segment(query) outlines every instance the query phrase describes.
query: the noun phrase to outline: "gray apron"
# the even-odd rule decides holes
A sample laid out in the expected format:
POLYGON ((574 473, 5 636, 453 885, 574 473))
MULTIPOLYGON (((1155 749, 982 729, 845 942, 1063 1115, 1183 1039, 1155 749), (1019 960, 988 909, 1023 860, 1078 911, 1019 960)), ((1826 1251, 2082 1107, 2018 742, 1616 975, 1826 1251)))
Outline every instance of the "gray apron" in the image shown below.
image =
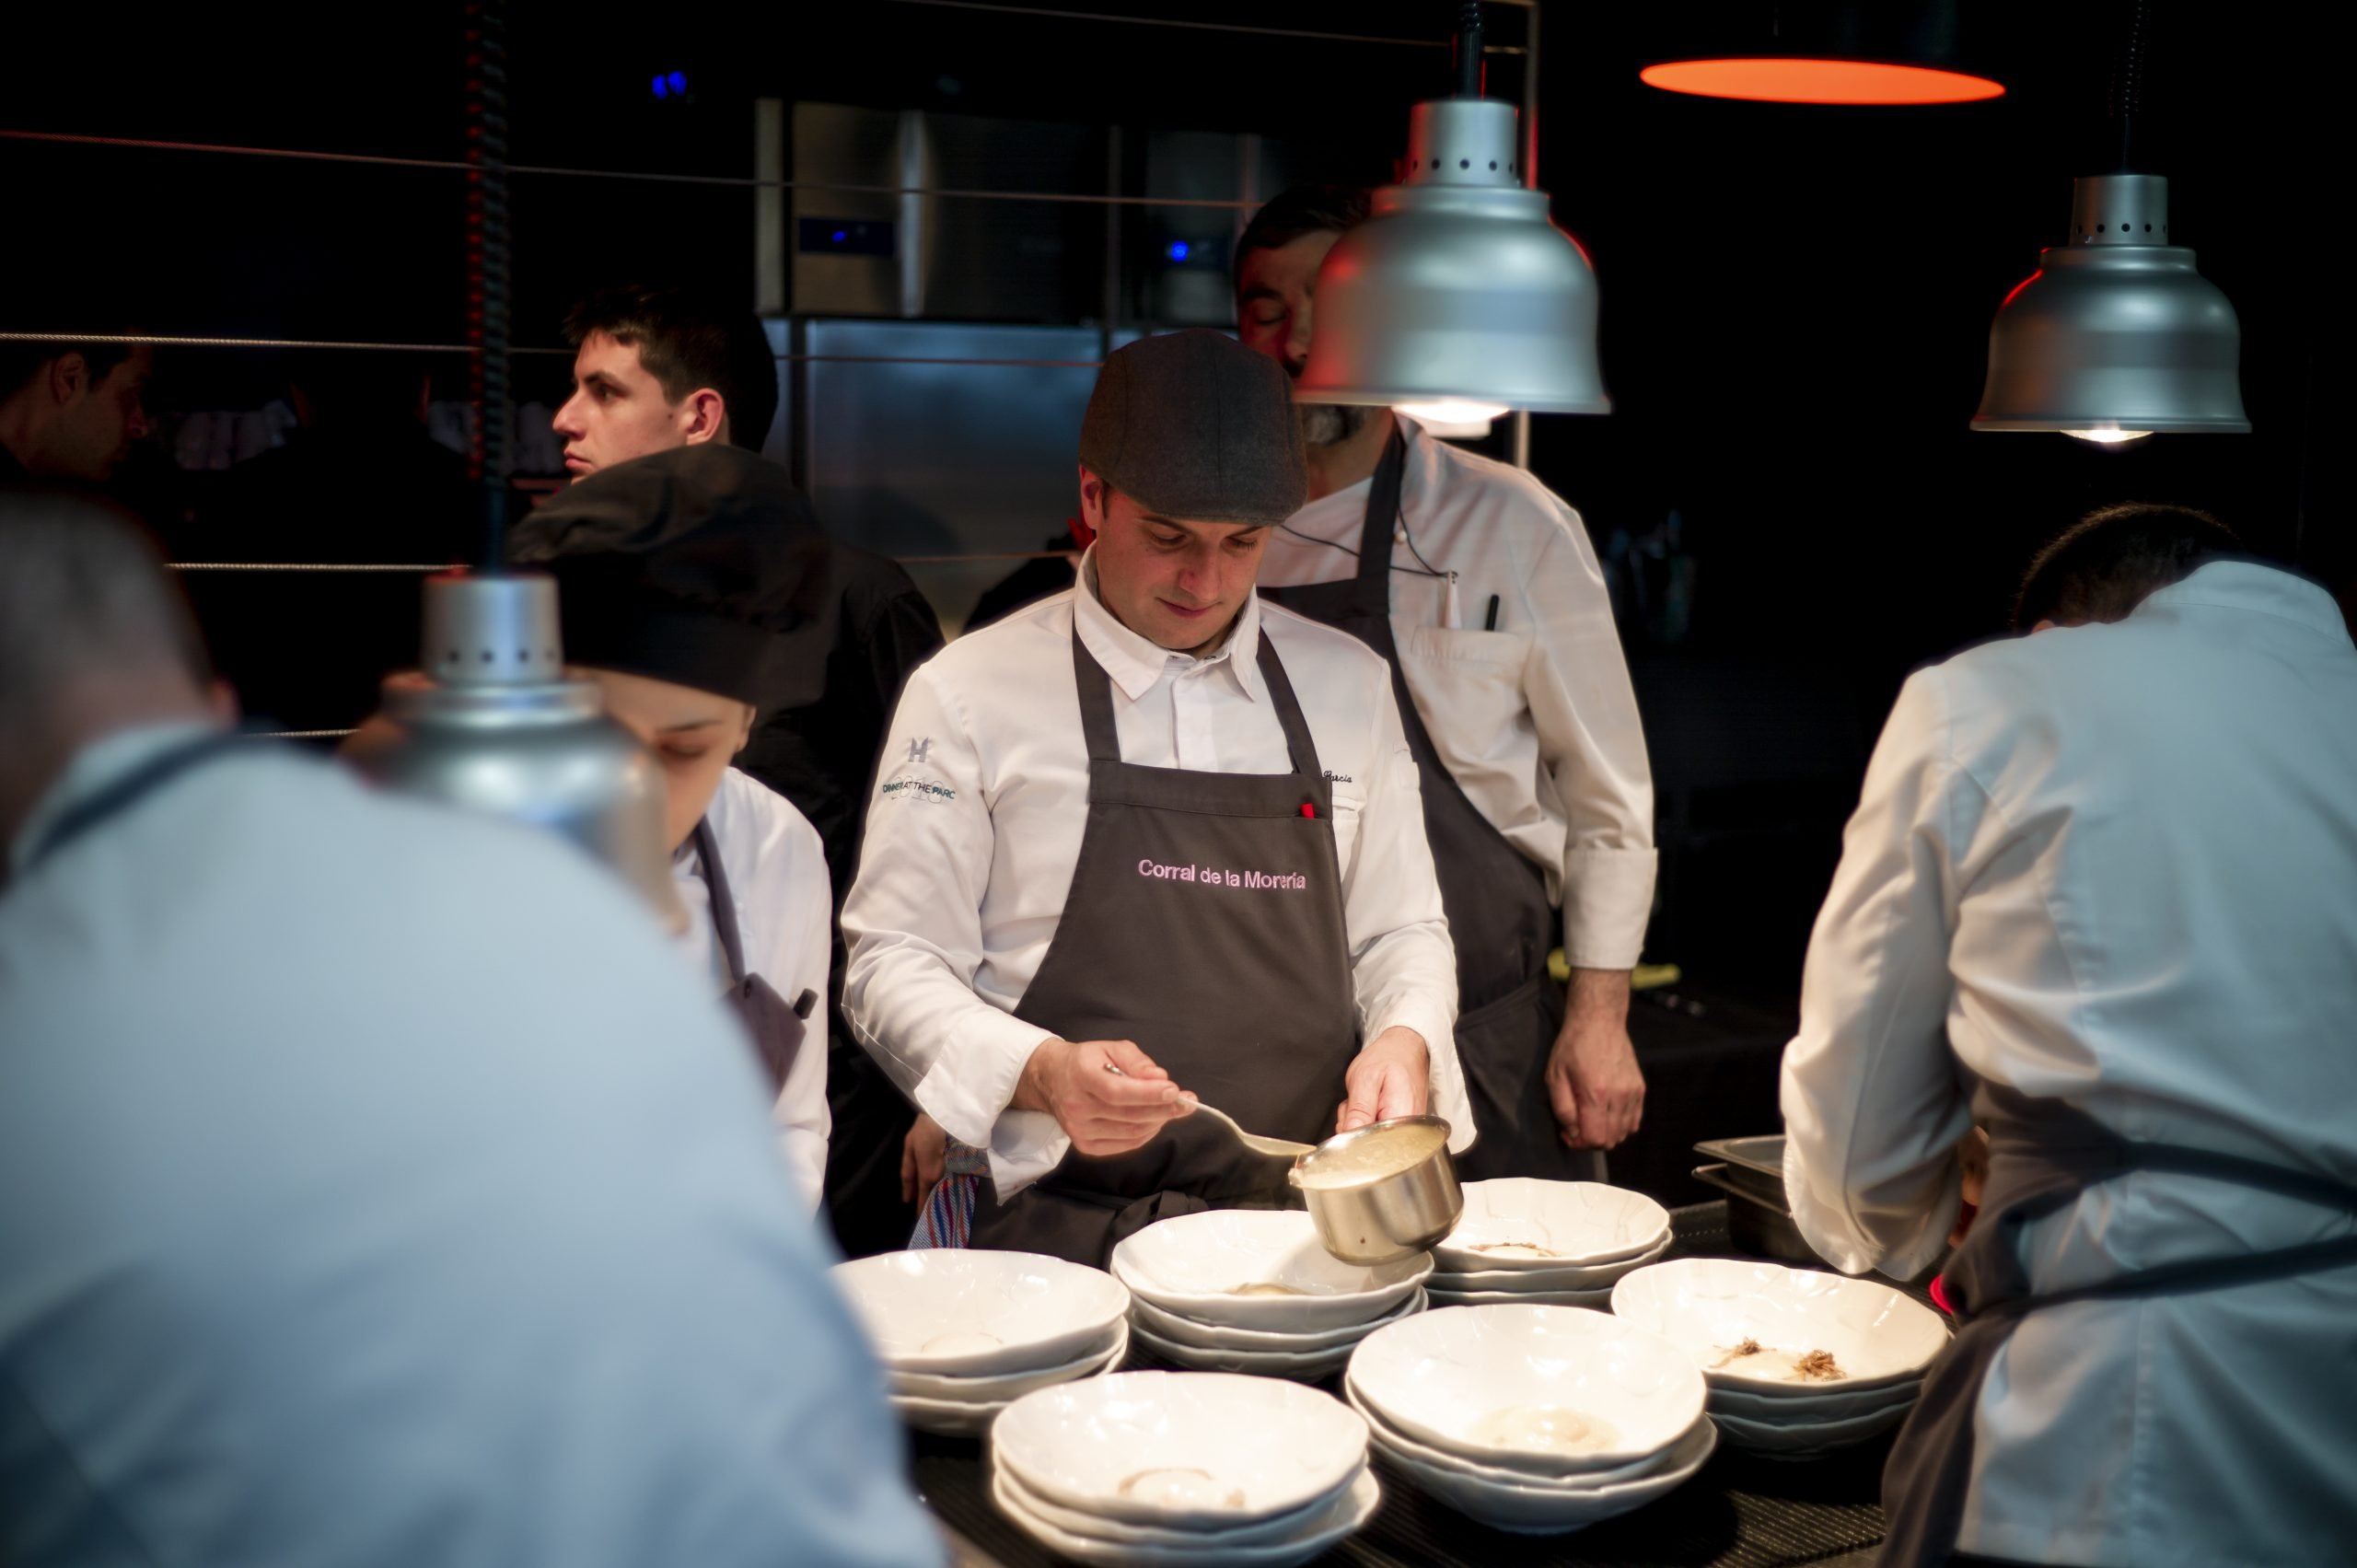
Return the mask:
MULTIPOLYGON (((1053 940, 1014 1015, 1066 1040, 1130 1039, 1185 1088, 1261 1133, 1314 1144, 1330 1133, 1359 1040, 1329 797, 1309 730, 1277 653, 1265 635, 1259 640, 1258 671, 1287 741, 1293 771, 1271 774, 1223 773, 1136 765, 1120 761, 1110 680, 1074 633, 1072 647, 1090 769, 1086 829, 1053 940), (1152 873, 1167 866, 1194 870, 1192 881, 1152 873)), ((1069 1153, 1050 1175, 1003 1204, 984 1182, 977 1199, 970 1246, 1039 1252, 1102 1267, 1118 1241, 1159 1218, 1219 1207, 1281 1205, 1287 1162, 1249 1154, 1208 1116, 1175 1120, 1142 1148, 1113 1157, 1069 1153)))
POLYGON ((2083 1300, 2136 1298, 2215 1289, 2357 1264, 2357 1236, 2286 1249, 2166 1264, 2064 1291, 2038 1295, 2018 1259, 2017 1237, 2028 1223, 2070 1206, 2090 1187, 2136 1171, 2161 1171, 2226 1180, 2357 1214, 2357 1188, 2288 1167, 2203 1149, 2130 1141, 2060 1100, 2034 1098, 2006 1086, 1984 1082, 1975 1090, 1976 1120, 1991 1132, 1991 1156, 1982 1208, 1942 1278, 1960 1325, 1953 1342, 1931 1368, 1919 1400, 1898 1434, 1883 1477, 1888 1530, 1878 1562, 1882 1568, 1934 1568, 1956 1558, 1972 1467, 1974 1418, 1992 1360, 2025 1315, 2037 1309, 2083 1300))
POLYGON ((755 1048, 773 1096, 781 1088, 802 1047, 808 1016, 818 1000, 815 992, 807 989, 791 1005, 759 974, 749 972, 745 963, 736 907, 721 857, 707 821, 699 821, 691 839, 707 888, 714 932, 731 983, 723 999, 739 1021, 755 1048))
POLYGON ((1415 706, 1401 667, 1391 622, 1390 575, 1406 457, 1405 438, 1396 426, 1371 482, 1355 577, 1332 583, 1260 590, 1264 598, 1357 636, 1387 660, 1407 741, 1419 771, 1426 828, 1457 961, 1459 1013, 1454 1036, 1473 1109, 1477 1142, 1456 1161, 1460 1177, 1469 1180, 1513 1176, 1601 1181, 1605 1175, 1602 1151, 1570 1149, 1562 1141, 1545 1072, 1563 1018, 1564 993, 1547 972, 1559 920, 1547 897, 1544 874, 1480 814, 1441 759, 1415 706))

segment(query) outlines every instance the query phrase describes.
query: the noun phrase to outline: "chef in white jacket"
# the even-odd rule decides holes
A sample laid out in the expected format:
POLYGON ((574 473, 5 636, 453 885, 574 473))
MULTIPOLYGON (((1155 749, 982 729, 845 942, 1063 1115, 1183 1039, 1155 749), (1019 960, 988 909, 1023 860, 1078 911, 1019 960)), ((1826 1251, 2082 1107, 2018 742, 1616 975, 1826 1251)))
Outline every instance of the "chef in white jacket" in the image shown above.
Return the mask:
MULTIPOLYGON (((1640 1125, 1645 1086, 1626 1030, 1631 972, 1641 953, 1655 879, 1652 784, 1644 738, 1601 571, 1578 513, 1529 473, 1450 446, 1390 410, 1302 404, 1310 497, 1271 537, 1260 580, 1266 598, 1362 637, 1394 668, 1459 966, 1458 1047, 1484 1135, 1464 1164, 1469 1177, 1601 1178, 1603 1156, 1640 1125), (1547 972, 1559 941, 1572 971, 1568 992, 1547 972)), ((1343 231, 1366 216, 1365 191, 1311 185, 1285 192, 1260 209, 1237 243, 1238 337, 1298 377, 1309 352, 1318 268, 1343 231)))
POLYGON ((513 531, 510 558, 559 578, 566 658, 602 686, 608 713, 646 744, 662 771, 675 881, 690 918, 679 942, 691 968, 728 999, 759 1050, 776 1096, 773 1111, 783 1152, 810 1208, 820 1203, 830 1121, 823 1027, 830 954, 832 895, 822 845, 814 827, 784 798, 729 763, 747 743, 765 694, 791 685, 781 667, 797 656, 791 633, 807 621, 823 576, 824 537, 809 523, 784 470, 742 448, 717 443, 676 447, 600 469, 533 513, 513 531))
POLYGON ((1782 1065, 1787 1193, 1802 1233, 1837 1268, 1909 1277, 1939 1260, 1960 1214, 1974 1122, 1990 1137, 1982 1204, 1942 1283, 1965 1322, 1902 1434, 1886 1478, 1889 1564, 1984 1559, 2084 1565, 2312 1564, 2350 1560, 2357 1523, 2357 651, 2331 598, 2301 577, 2235 555, 2233 536, 2200 513, 2132 505, 2097 514, 2050 548, 2030 573, 2016 621, 2036 633, 1972 649, 1909 679, 1880 741, 1807 957, 1801 1028, 1782 1065))
POLYGON ((850 945, 844 1009, 863 1042, 948 1135, 988 1155, 971 1242, 1102 1262, 1118 1239, 1159 1216, 1265 1199, 1284 1176, 1191 1109, 1195 1095, 1260 1132, 1300 1141, 1427 1109, 1449 1121, 1457 1147, 1476 1134, 1451 1042, 1455 970, 1411 758, 1382 662, 1353 638, 1259 602, 1251 585, 1269 530, 1300 504, 1303 461, 1283 374, 1220 333, 1193 331, 1144 339, 1112 354, 1097 379, 1079 441, 1081 504, 1097 534, 1077 587, 954 643, 913 674, 896 711, 842 929, 850 945))

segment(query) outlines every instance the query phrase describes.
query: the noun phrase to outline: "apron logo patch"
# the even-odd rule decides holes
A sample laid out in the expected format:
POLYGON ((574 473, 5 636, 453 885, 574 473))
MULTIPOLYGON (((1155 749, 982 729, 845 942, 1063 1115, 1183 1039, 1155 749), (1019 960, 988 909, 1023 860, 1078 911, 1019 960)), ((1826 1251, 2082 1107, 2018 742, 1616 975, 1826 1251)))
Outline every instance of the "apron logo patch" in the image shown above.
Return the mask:
POLYGON ((909 743, 908 765, 920 766, 927 763, 931 738, 911 738, 909 743))
POLYGON ((1308 883, 1306 874, 1229 869, 1208 865, 1166 865, 1144 857, 1138 862, 1137 874, 1144 878, 1190 883, 1212 888, 1233 888, 1256 890, 1306 891, 1308 883))

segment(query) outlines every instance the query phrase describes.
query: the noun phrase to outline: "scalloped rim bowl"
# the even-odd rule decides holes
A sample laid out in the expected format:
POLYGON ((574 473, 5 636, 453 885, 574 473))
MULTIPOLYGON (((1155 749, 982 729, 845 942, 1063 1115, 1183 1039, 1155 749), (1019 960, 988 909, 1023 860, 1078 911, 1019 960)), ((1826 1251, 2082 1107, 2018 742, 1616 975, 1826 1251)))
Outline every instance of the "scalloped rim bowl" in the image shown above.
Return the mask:
POLYGON ((1464 1210, 1455 1229, 1433 1249, 1440 1267, 1456 1273, 1596 1267, 1640 1256, 1662 1243, 1671 1231, 1668 1210, 1643 1194, 1603 1183, 1510 1178, 1464 1183, 1464 1210), (1472 1250, 1477 1247, 1527 1242, 1548 1249, 1551 1256, 1527 1257, 1472 1250))
POLYGON ((1376 1328, 1422 1310, 1426 1296, 1421 1287, 1389 1312, 1373 1321, 1330 1330, 1297 1333, 1248 1330, 1199 1322, 1167 1310, 1132 1293, 1132 1321, 1139 1330, 1155 1339, 1199 1348, 1306 1354, 1331 1349, 1346 1350, 1376 1328))
POLYGON ((1156 1536, 1183 1538, 1174 1542, 1113 1537, 1097 1532, 1111 1527, 1092 1518, 1096 1530, 1085 1532, 1068 1527, 1050 1512, 1051 1506, 1004 1469, 993 1472, 992 1500, 1016 1526, 1066 1558, 1091 1564, 1201 1568, 1215 1562, 1225 1568, 1272 1568, 1310 1562, 1364 1527, 1381 1505, 1382 1485, 1363 1463, 1340 1490, 1296 1519, 1295 1532, 1272 1540, 1238 1539, 1248 1532, 1155 1532, 1156 1536))
POLYGON ((1557 1476, 1619 1467, 1671 1446, 1703 1414, 1706 1390, 1701 1376, 1679 1348, 1600 1312, 1538 1304, 1434 1309, 1379 1330, 1360 1344, 1350 1364, 1349 1381, 1387 1423, 1430 1446, 1481 1462, 1557 1476), (1596 1420, 1605 1428, 1594 1448, 1580 1452, 1482 1434, 1481 1424, 1506 1411, 1571 1410, 1596 1420))
POLYGON ((1342 1486, 1364 1463, 1368 1432, 1362 1417, 1330 1396, 1295 1383, 1220 1372, 1124 1372, 1026 1394, 999 1414, 991 1431, 995 1458, 1030 1491, 1084 1513, 1144 1525, 1213 1530, 1298 1509, 1342 1486))
POLYGON ((1204 1324, 1269 1331, 1311 1332, 1369 1323, 1388 1314, 1422 1284, 1434 1267, 1430 1253, 1370 1267, 1344 1262, 1326 1251, 1310 1216, 1303 1211, 1215 1210, 1159 1221, 1121 1240, 1111 1256, 1112 1274, 1137 1295, 1167 1312, 1204 1324), (1299 1294, 1238 1295, 1239 1288, 1280 1284, 1299 1294))
POLYGON ((945 1249, 890 1253, 837 1264, 829 1274, 864 1327, 878 1356, 892 1371, 975 1376, 1019 1373, 1066 1364, 1109 1344, 1128 1314, 1129 1292, 1103 1271, 1039 1254, 945 1249))
POLYGON ((1676 1242, 1672 1234, 1629 1259, 1591 1266, 1457 1271, 1437 1264, 1429 1286, 1460 1294, 1486 1292, 1607 1292, 1625 1275, 1662 1259, 1676 1242))
POLYGON ((1657 1263, 1631 1273, 1613 1287, 1612 1307, 1615 1315, 1680 1347, 1712 1384, 1758 1392, 1816 1395, 1869 1390, 1878 1385, 1919 1379, 1949 1342, 1948 1330, 1937 1313, 1893 1288, 1864 1279, 1745 1260, 1688 1259, 1657 1263), (1829 1351, 1848 1376, 1839 1380, 1798 1382, 1771 1358, 1763 1359, 1759 1371, 1747 1371, 1742 1363, 1718 1366, 1746 1338, 1791 1356, 1814 1349, 1829 1351))

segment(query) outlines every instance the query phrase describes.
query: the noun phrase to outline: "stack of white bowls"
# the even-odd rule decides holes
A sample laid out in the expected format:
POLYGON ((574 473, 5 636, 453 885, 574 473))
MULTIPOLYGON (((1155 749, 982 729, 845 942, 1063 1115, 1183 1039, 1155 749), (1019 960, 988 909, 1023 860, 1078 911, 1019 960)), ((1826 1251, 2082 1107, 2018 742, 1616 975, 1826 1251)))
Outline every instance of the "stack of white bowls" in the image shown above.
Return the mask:
POLYGON ((1345 1395, 1366 1420, 1376 1457, 1405 1481, 1467 1516, 1499 1529, 1531 1534, 1573 1531, 1652 1502, 1691 1478, 1710 1458, 1718 1436, 1705 1412, 1703 1379, 1678 1348, 1596 1311, 1538 1305, 1435 1309, 1371 1335, 1352 1357, 1345 1395))
POLYGON ((1437 1266, 1426 1286, 1432 1306, 1543 1305, 1607 1308, 1616 1281, 1666 1255, 1674 1239, 1667 1210, 1643 1194, 1604 1184, 1516 1178, 1471 1182, 1463 1187, 1465 1208, 1456 1229, 1434 1249, 1437 1266))
POLYGON ((1626 1276, 1612 1292, 1615 1316, 1676 1344, 1708 1379, 1710 1414, 1731 1444, 1770 1455, 1806 1458, 1874 1437, 1898 1426, 1919 1397, 1925 1371, 1949 1341, 1940 1315, 1887 1285, 1828 1272, 1733 1259, 1694 1259, 1656 1264, 1626 1276))
POLYGON ((1342 1262, 1326 1250, 1306 1212, 1220 1210, 1162 1220, 1120 1241, 1111 1257, 1112 1272, 1131 1292, 1132 1337, 1139 1349, 1176 1367, 1317 1381, 1340 1372, 1361 1340, 1379 1327, 1423 1310, 1422 1282, 1434 1265, 1428 1253, 1373 1267, 1342 1262))
POLYGON ((1130 1372, 1033 1393, 1015 1402, 992 1426, 993 1498, 999 1509, 1026 1532, 1066 1559, 1084 1563, 1183 1568, 1289 1568, 1323 1553, 1372 1518, 1382 1494, 1366 1464, 1367 1433, 1362 1420, 1325 1393, 1259 1378, 1213 1373, 1130 1372))
POLYGON ((888 1370, 891 1402, 908 1425, 946 1435, 980 1435, 1000 1411, 1032 1390, 1102 1374, 1120 1365, 1128 1351, 1128 1292, 1105 1272, 1042 1255, 983 1250, 931 1249, 887 1254, 838 1264, 830 1272, 888 1370))

